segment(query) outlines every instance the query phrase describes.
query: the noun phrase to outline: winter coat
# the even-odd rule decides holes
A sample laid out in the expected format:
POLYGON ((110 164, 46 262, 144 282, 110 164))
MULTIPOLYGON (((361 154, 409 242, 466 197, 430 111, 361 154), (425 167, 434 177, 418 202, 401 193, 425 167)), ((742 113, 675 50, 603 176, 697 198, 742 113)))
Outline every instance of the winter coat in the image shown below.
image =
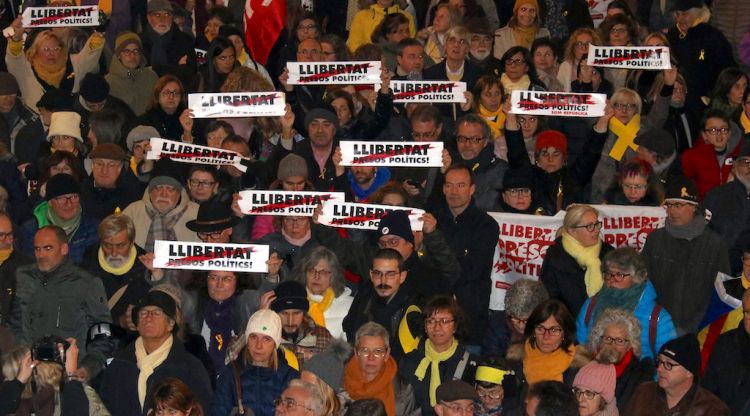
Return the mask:
POLYGON ((706 195, 704 202, 705 208, 713 214, 708 226, 719 235, 729 248, 729 257, 731 269, 733 275, 739 274, 742 269, 742 256, 744 248, 750 243, 750 200, 748 196, 748 191, 740 181, 733 180, 710 190, 706 195))
POLYGON ((11 254, 9 258, 0 264, 0 326, 8 326, 11 319, 11 308, 16 290, 16 270, 20 267, 32 263, 32 259, 18 250, 14 250, 11 254))
POLYGON ((483 339, 482 348, 483 354, 495 354, 504 358, 509 347, 514 343, 520 342, 523 338, 523 334, 516 333, 513 329, 506 311, 493 311, 490 312, 488 325, 483 339))
MULTIPOLYGON (((86 209, 82 208, 80 223, 79 227, 72 236, 68 236, 68 241, 69 251, 67 258, 73 263, 77 265, 82 263, 86 252, 92 247, 99 245, 99 239, 97 231, 99 221, 89 214, 86 209)), ((46 218, 47 209, 50 209, 46 201, 38 205, 34 210, 34 215, 21 226, 18 232, 17 236, 19 240, 18 247, 25 254, 31 258, 34 254, 34 249, 33 244, 36 233, 41 226, 50 223, 46 218)))
MULTIPOLYGON (((124 209, 122 213, 130 217, 133 221, 136 230, 135 239, 135 244, 144 248, 152 222, 146 210, 146 206, 152 205, 148 190, 146 190, 141 200, 133 202, 124 209)), ((199 240, 196 233, 188 229, 186 225, 187 222, 196 219, 199 205, 189 200, 187 190, 183 189, 177 205, 174 209, 180 209, 188 205, 175 225, 173 230, 176 235, 177 241, 198 242, 199 240)))
POLYGON ((17 117, 13 125, 9 125, 4 116, 0 118, 0 141, 5 145, 6 149, 14 155, 15 161, 19 164, 35 162, 41 145, 46 142, 46 135, 40 117, 32 109, 27 107, 19 98, 12 111, 17 112, 17 117))
POLYGON ((141 199, 145 190, 143 184, 133 175, 129 169, 123 167, 117 180, 114 188, 100 188, 95 186, 93 174, 84 179, 81 188, 81 197, 89 215, 100 221, 117 210, 122 211, 132 203, 141 199))
POLYGON ((110 65, 109 72, 105 77, 110 86, 110 95, 118 98, 125 102, 132 110, 137 117, 145 113, 147 105, 153 96, 153 89, 155 84, 158 79, 158 75, 151 69, 145 67, 145 58, 142 58, 139 67, 134 70, 127 69, 120 61, 117 56, 113 56, 110 65))
POLYGON ((678 332, 697 332, 709 302, 717 272, 729 273, 729 264, 726 245, 719 235, 707 228, 700 235, 690 240, 674 238, 665 227, 652 232, 647 238, 641 254, 645 259, 649 267, 649 278, 655 289, 659 301, 670 313, 678 332))
POLYGON ((709 391, 695 384, 673 408, 668 408, 665 393, 655 381, 649 381, 638 386, 624 414, 630 416, 672 415, 687 416, 730 416, 730 410, 722 401, 709 391))
MULTIPOLYGON (((548 3, 552 1, 563 3, 561 5, 562 11, 569 34, 582 27, 593 27, 593 22, 589 11, 587 2, 584 0, 544 0, 539 2, 539 15, 540 21, 545 22, 547 21, 548 8, 548 3)), ((550 37, 557 37, 558 35, 553 33, 550 37)))
POLYGON ((335 338, 346 339, 346 335, 343 330, 343 320, 347 315, 354 299, 352 295, 352 291, 347 287, 345 287, 343 292, 333 300, 328 308, 324 313, 325 323, 325 328, 330 332, 331 336, 335 338))
POLYGON ((394 13, 400 13, 407 17, 409 23, 410 37, 414 37, 416 33, 414 18, 411 14, 402 9, 397 5, 386 8, 373 3, 369 8, 358 11, 354 16, 347 41, 347 46, 350 52, 354 53, 362 45, 373 43, 372 39, 372 35, 374 31, 379 25, 386 15, 394 13))
MULTIPOLYGON (((742 0, 721 0, 712 3, 711 16, 711 23, 717 27, 726 37, 729 42, 732 46, 732 50, 737 52, 743 35, 750 30, 750 3, 742 0)), ((737 53, 734 57, 737 58, 737 53)))
POLYGON ((142 125, 154 127, 159 133, 161 138, 178 141, 182 141, 183 128, 179 121, 180 116, 184 110, 183 106, 178 107, 174 114, 168 114, 163 111, 161 107, 157 105, 153 108, 149 109, 135 120, 134 125, 142 125))
MULTIPOLYGON (((503 179, 508 167, 508 162, 495 156, 495 149, 494 145, 490 143, 482 149, 480 153, 476 158, 469 160, 463 159, 456 148, 449 148, 452 159, 455 163, 461 162, 472 169, 475 188, 473 198, 478 208, 485 212, 498 211, 500 204, 500 196, 503 186, 503 179)), ((444 175, 439 175, 432 192, 439 192, 442 196, 442 190, 445 179, 444 175)))
POLYGON ((117 354, 104 372, 100 392, 101 398, 113 416, 130 416, 141 415, 146 416, 148 410, 154 406, 151 400, 153 393, 153 389, 167 378, 177 378, 188 386, 204 409, 208 409, 212 394, 210 380, 203 366, 199 360, 186 351, 181 341, 173 337, 173 344, 165 361, 155 368, 147 382, 146 400, 142 410, 138 396, 138 379, 140 371, 138 367, 135 352, 135 342, 130 344, 117 354))
MULTIPOLYGON (((504 26, 494 32, 494 43, 493 56, 498 59, 502 58, 506 51, 515 46, 519 46, 515 38, 512 27, 508 26, 504 26)), ((550 33, 546 28, 542 27, 537 30, 535 35, 535 39, 552 37, 550 33)))
POLYGON ((617 401, 617 406, 621 415, 626 415, 625 410, 633 395, 637 387, 643 383, 653 380, 656 371, 653 359, 643 359, 633 356, 630 362, 621 375, 617 377, 615 389, 615 394, 617 401))
POLYGON ((734 415, 739 415, 750 401, 746 392, 750 386, 750 338, 741 321, 737 328, 720 335, 714 346, 702 379, 702 386, 713 393, 728 405, 734 415))
MULTIPOLYGON (((483 74, 480 68, 471 63, 469 60, 465 60, 462 77, 459 81, 465 82, 467 91, 473 91, 476 82, 483 74)), ((423 70, 423 79, 428 80, 436 80, 449 81, 446 67, 447 63, 443 61, 423 70)), ((441 113, 445 120, 456 120, 465 113, 459 103, 448 103, 446 104, 433 104, 441 113)))
POLYGON ((720 166, 714 146, 707 142, 701 137, 692 148, 685 150, 681 157, 682 169, 685 175, 695 183, 698 189, 698 194, 699 200, 703 200, 707 192, 720 185, 727 182, 731 173, 734 159, 738 156, 742 142, 736 129, 732 128, 732 137, 728 142, 725 155, 723 158, 723 164, 720 166))
MULTIPOLYGON (((299 378, 299 372, 289 366, 283 357, 283 353, 279 352, 278 368, 274 371, 272 368, 249 365, 242 363, 243 358, 239 358, 234 362, 239 366, 242 397, 242 401, 245 407, 252 410, 256 416, 273 416, 276 412, 272 401, 280 396, 292 379, 299 378)), ((229 364, 221 374, 218 379, 213 401, 207 415, 216 416, 222 416, 229 415, 233 407, 237 406, 235 378, 233 367, 229 364)), ((243 350, 240 357, 245 356, 245 350, 243 350)))
MULTIPOLYGON (((149 62, 145 63, 160 77, 169 74, 176 75, 182 82, 185 89, 190 90, 190 85, 192 85, 193 77, 196 71, 196 57, 193 38, 179 29, 176 24, 173 24, 168 35, 172 37, 171 42, 165 48, 167 53, 166 60, 166 64, 153 65, 149 62), (187 57, 186 64, 178 64, 182 57, 187 57)), ((143 46, 142 57, 147 61, 150 59, 153 42, 147 33, 148 32, 156 33, 149 27, 141 33, 141 42, 143 46)))
MULTIPOLYGON (((655 290, 651 282, 647 280, 642 294, 634 310, 630 312, 637 318, 640 323, 641 329, 641 358, 655 358, 662 345, 669 340, 676 338, 677 334, 670 313, 662 307, 655 322, 656 326, 656 337, 652 346, 652 340, 650 335, 651 319, 652 314, 657 302, 655 290)), ((591 302, 591 298, 586 300, 581 308, 576 320, 577 341, 584 344, 588 342, 589 333, 595 322, 586 322, 586 316, 591 302)))
POLYGON ((304 139, 293 143, 291 150, 285 148, 281 143, 277 144, 268 163, 268 172, 272 172, 270 179, 275 179, 275 174, 278 170, 278 165, 283 158, 290 153, 300 156, 307 162, 308 173, 308 177, 314 183, 315 190, 323 192, 334 190, 343 191, 349 187, 346 175, 336 176, 335 167, 332 160, 332 156, 338 143, 335 138, 332 144, 332 151, 325 163, 324 169, 321 170, 313 154, 311 144, 309 139, 304 139))
MULTIPOLYGON (((88 394, 97 395, 90 387, 85 385, 78 381, 66 381, 62 387, 58 397, 60 401, 55 403, 54 409, 55 414, 66 416, 82 415, 97 416, 105 416, 109 415, 105 410, 95 413, 89 402, 88 394)), ((21 397, 26 386, 14 378, 14 380, 3 381, 0 387, 0 415, 21 415, 33 410, 31 402, 35 398, 23 399, 21 397)), ((36 415, 42 415, 44 412, 40 412, 36 415)))
MULTIPOLYGON (((550 297, 559 299, 566 305, 573 316, 578 315, 587 299, 587 293, 584 279, 586 271, 577 262, 563 247, 562 238, 558 237, 547 250, 540 273, 540 279, 549 293, 550 297)), ((610 245, 602 241, 599 258, 603 259, 606 254, 614 248, 610 245)))

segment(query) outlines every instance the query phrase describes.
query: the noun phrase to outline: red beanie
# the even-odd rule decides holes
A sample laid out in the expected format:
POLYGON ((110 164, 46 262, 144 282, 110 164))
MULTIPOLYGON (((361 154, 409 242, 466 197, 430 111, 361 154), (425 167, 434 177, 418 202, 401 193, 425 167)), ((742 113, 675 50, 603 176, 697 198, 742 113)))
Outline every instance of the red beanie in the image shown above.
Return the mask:
POLYGON ((563 153, 564 158, 567 158, 567 137, 562 133, 555 130, 546 130, 538 134, 535 145, 535 153, 539 153, 543 149, 553 147, 563 153))

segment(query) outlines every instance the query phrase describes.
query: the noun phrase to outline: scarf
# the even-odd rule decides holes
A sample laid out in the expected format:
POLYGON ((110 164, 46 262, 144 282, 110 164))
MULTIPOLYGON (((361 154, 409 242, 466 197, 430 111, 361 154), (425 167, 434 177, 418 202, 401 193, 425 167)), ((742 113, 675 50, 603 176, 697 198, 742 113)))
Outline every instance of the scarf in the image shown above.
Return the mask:
POLYGON ((621 160, 626 150, 630 148, 634 151, 638 150, 638 145, 634 143, 634 141, 640 129, 640 115, 636 114, 627 125, 624 124, 616 118, 612 117, 609 122, 609 130, 616 135, 617 139, 609 153, 609 156, 618 161, 621 160))
POLYGON ((518 81, 514 82, 508 77, 506 73, 503 73, 501 77, 501 83, 505 91, 505 95, 511 95, 512 91, 519 90, 528 90, 531 83, 531 81, 528 75, 523 75, 518 81))
POLYGON ((137 251, 134 245, 132 245, 130 250, 127 261, 119 267, 112 266, 107 262, 102 249, 101 250, 101 246, 98 251, 98 261, 101 268, 106 272, 114 275, 119 276, 123 275, 129 271, 133 266, 137 257, 137 251))
POLYGON ((388 416, 396 416, 396 410, 395 395, 392 382, 396 375, 397 371, 397 366, 393 357, 389 356, 385 362, 384 367, 379 375, 374 380, 370 381, 365 380, 359 367, 357 360, 353 359, 348 362, 344 370, 344 388, 351 398, 355 400, 372 398, 381 400, 385 405, 388 416))
POLYGON ((11 255, 13 251, 13 247, 12 246, 9 248, 0 250, 0 264, 3 264, 11 255))
POLYGON ((485 119, 491 130, 495 138, 500 137, 503 131, 506 118, 506 114, 502 111, 502 106, 499 106, 497 110, 493 112, 487 109, 480 103, 478 106, 478 113, 481 117, 485 119))
POLYGON ((147 24, 143 33, 146 39, 151 41, 152 45, 148 63, 149 62, 152 66, 160 65, 164 65, 168 64, 167 58, 168 54, 167 53, 172 40, 174 36, 174 25, 169 31, 162 35, 153 30, 152 26, 147 24))
POLYGON ((747 289, 750 288, 750 282, 743 272, 741 275, 741 282, 743 289, 747 289))
POLYGON ((665 225, 666 231, 673 237, 679 239, 691 240, 702 234, 707 224, 707 222, 702 216, 698 215, 690 223, 683 225, 675 225, 667 218, 665 225))
MULTIPOLYGON (((148 252, 152 252, 154 247, 154 240, 177 241, 175 226, 187 208, 189 204, 178 202, 176 207, 162 215, 151 203, 149 198, 145 206, 145 210, 151 221, 144 249, 148 252)), ((184 194, 179 197, 184 199, 184 194)))
POLYGON ((623 309, 627 311, 634 311, 645 289, 646 283, 642 283, 633 285, 626 289, 617 289, 604 286, 596 296, 596 304, 593 311, 590 322, 593 323, 597 321, 597 317, 599 313, 611 308, 616 309, 623 309))
POLYGON ((567 351, 560 348, 551 353, 543 353, 539 349, 532 347, 530 341, 525 341, 524 346, 523 371, 529 386, 540 381, 550 380, 563 382, 563 372, 569 368, 575 356, 575 348, 572 344, 567 351))
POLYGON ((44 81, 47 85, 57 88, 60 86, 66 71, 66 59, 59 59, 57 63, 50 65, 43 63, 35 57, 31 62, 32 67, 37 77, 44 81))
POLYGON ((302 247, 305 243, 311 239, 311 230, 308 230, 304 236, 300 238, 294 238, 288 235, 283 228, 280 229, 281 233, 285 240, 289 243, 297 247, 302 247))
POLYGON ((48 209, 46 215, 49 222, 63 229, 68 237, 68 241, 70 242, 75 234, 80 225, 82 213, 80 207, 74 217, 68 220, 64 220, 59 217, 52 209, 48 209))
POLYGON ((740 120, 744 133, 746 134, 750 133, 750 119, 744 111, 741 112, 740 120))
POLYGON ((522 46, 528 49, 530 49, 538 31, 538 26, 535 25, 528 28, 524 28, 517 26, 513 28, 513 34, 516 42, 516 46, 522 46))
POLYGON ((225 349, 229 344, 232 339, 233 333, 233 324, 232 313, 237 298, 233 296, 221 303, 212 299, 208 299, 203 317, 207 326, 210 330, 210 336, 208 350, 215 368, 218 370, 224 367, 226 354, 225 349))
POLYGON ((335 298, 335 292, 329 287, 325 292, 321 300, 317 301, 314 298, 321 298, 321 296, 312 295, 308 291, 309 310, 309 314, 317 326, 326 327, 326 324, 324 315, 325 311, 329 308, 335 298))
POLYGON ((585 274, 584 278, 587 294, 590 297, 596 294, 603 287, 603 281, 601 273, 601 261, 599 257, 601 250, 601 239, 595 245, 588 247, 584 247, 564 230, 561 233, 563 249, 576 260, 579 266, 585 268, 585 274))
POLYGON ((147 385, 148 378, 153 374, 154 370, 166 360, 173 344, 173 337, 170 335, 164 343, 150 354, 146 352, 142 337, 138 337, 135 342, 135 351, 137 366, 140 371, 138 377, 138 395, 141 408, 143 408, 146 399, 147 385))
POLYGON ((436 406, 436 389, 441 384, 439 363, 448 359, 454 355, 458 347, 458 341, 454 338, 450 348, 443 352, 436 352, 433 348, 431 341, 428 338, 425 342, 425 356, 418 365, 414 374, 420 382, 424 380, 428 366, 430 367, 430 377, 429 386, 430 406, 436 406))
POLYGON ((620 362, 614 364, 616 372, 616 377, 620 377, 625 371, 629 365, 634 355, 632 349, 629 349, 625 355, 620 362))

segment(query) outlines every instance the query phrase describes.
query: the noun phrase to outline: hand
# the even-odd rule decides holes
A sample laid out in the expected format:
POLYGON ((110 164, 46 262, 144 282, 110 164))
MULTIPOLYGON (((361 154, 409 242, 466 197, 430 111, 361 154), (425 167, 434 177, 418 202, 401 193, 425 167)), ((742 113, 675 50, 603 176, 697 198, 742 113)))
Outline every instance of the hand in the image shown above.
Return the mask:
POLYGON ((442 152, 442 161, 443 165, 440 169, 443 175, 452 164, 452 158, 449 153, 447 149, 444 148, 442 152))
POLYGON ((433 215, 428 212, 426 212, 422 215, 421 219, 423 222, 423 226, 422 230, 424 234, 429 234, 435 231, 437 227, 437 219, 433 215))
POLYGON ((345 167, 341 166, 342 158, 341 150, 339 146, 337 146, 332 156, 332 161, 334 165, 335 169, 335 174, 337 177, 343 175, 345 172, 345 167))
POLYGON ((677 70, 674 66, 670 69, 665 69, 664 72, 664 81, 665 85, 672 86, 674 85, 677 79, 678 70, 677 72, 677 70))
POLYGON ((291 132, 294 124, 295 118, 295 114, 292 109, 290 104, 287 103, 285 106, 285 114, 280 117, 280 121, 282 128, 282 132, 291 132))
POLYGON ((155 268, 153 264, 155 256, 154 252, 150 252, 139 256, 139 260, 149 271, 152 276, 152 280, 157 281, 162 279, 164 275, 163 270, 159 268, 155 268))
POLYGON ((183 65, 187 64, 187 55, 183 55, 178 62, 179 65, 183 65))
POLYGON ((192 135, 192 131, 194 123, 193 114, 192 109, 186 109, 180 114, 179 121, 182 127, 184 132, 192 135))
POLYGON ((474 98, 472 93, 468 91, 464 91, 464 97, 466 98, 466 102, 460 104, 460 108, 465 112, 470 111, 473 105, 473 102, 474 98))
POLYGON ((11 27, 14 31, 12 38, 14 41, 18 41, 22 40, 24 32, 27 30, 23 28, 22 21, 22 16, 20 15, 12 22, 11 27))
POLYGON ((420 193, 420 188, 414 186, 410 184, 409 184, 407 180, 403 181, 402 186, 406 193, 412 196, 418 196, 420 193))
POLYGON ((270 291, 265 293, 260 297, 260 309, 270 309, 270 306, 272 302, 276 299, 276 296, 274 291, 270 291))
MULTIPOLYGON (((67 374, 71 374, 75 373, 78 368, 78 358, 79 350, 77 346, 77 340, 73 337, 65 339, 69 343, 69 347, 65 353, 65 369, 67 374)), ((57 344, 61 347, 62 347, 62 344, 57 344)))
POLYGON ((26 384, 30 378, 33 372, 33 368, 39 363, 32 360, 31 353, 29 350, 24 356, 21 361, 18 374, 16 378, 21 384, 26 384))
POLYGON ((132 319, 132 311, 135 305, 129 304, 125 312, 120 316, 118 320, 121 327, 134 332, 137 330, 136 326, 132 319))
POLYGON ((89 382, 90 380, 90 374, 87 368, 83 367, 80 367, 72 373, 73 377, 78 381, 85 384, 89 382))
POLYGON ((245 213, 243 213, 239 205, 239 200, 241 200, 242 199, 239 193, 235 193, 233 194, 232 195, 232 199, 231 208, 233 212, 236 216, 241 218, 245 216, 245 213))
POLYGON ((391 73, 387 68, 382 68, 381 71, 381 85, 380 92, 384 94, 388 94, 390 91, 390 83, 392 74, 391 73))
POLYGON ((603 115, 599 117, 594 127, 595 130, 599 132, 605 132, 609 126, 609 122, 614 115, 614 110, 610 104, 606 104, 603 115))
POLYGON ((313 215, 311 219, 313 224, 319 224, 319 216, 322 215, 322 204, 323 203, 319 204, 315 207, 313 215))
POLYGON ((277 252, 271 253, 267 262, 266 263, 268 267, 268 274, 273 277, 278 276, 282 265, 284 261, 279 256, 277 252))
POLYGON ((290 92, 293 91, 294 86, 288 84, 289 75, 288 68, 284 68, 283 72, 280 74, 279 79, 278 77, 280 83, 286 92, 290 92))

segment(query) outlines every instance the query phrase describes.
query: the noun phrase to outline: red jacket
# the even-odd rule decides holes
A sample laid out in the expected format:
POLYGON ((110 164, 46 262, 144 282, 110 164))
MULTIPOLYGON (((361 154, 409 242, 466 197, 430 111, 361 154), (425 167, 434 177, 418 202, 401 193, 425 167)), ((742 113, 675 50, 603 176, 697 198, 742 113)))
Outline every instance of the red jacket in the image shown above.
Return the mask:
POLYGON ((703 200, 706 193, 713 188, 727 182, 732 169, 733 162, 739 153, 742 140, 738 142, 734 149, 731 149, 729 154, 724 160, 723 166, 719 166, 718 160, 713 146, 701 138, 692 148, 685 150, 681 158, 682 168, 685 175, 696 183, 699 193, 699 200, 703 200))

